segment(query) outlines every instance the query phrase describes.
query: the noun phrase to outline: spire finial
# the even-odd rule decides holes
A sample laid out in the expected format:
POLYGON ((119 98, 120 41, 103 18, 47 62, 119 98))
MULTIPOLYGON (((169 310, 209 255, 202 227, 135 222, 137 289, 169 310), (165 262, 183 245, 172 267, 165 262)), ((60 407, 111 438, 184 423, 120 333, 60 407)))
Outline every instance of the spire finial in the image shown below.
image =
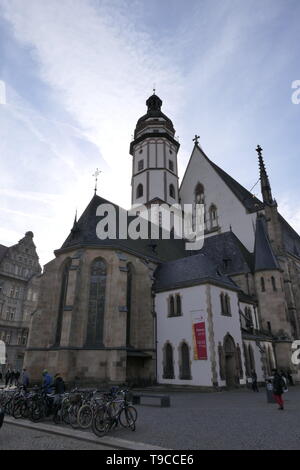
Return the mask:
POLYGON ((95 172, 92 176, 95 177, 95 184, 94 193, 96 196, 97 190, 97 185, 98 177, 102 171, 101 171, 97 168, 95 172))
POLYGON ((157 94, 156 93, 156 85, 154 82, 153 87, 153 95, 157 94))
POLYGON ((195 144, 196 145, 200 144, 199 143, 200 136, 199 135, 195 135, 194 139, 193 140, 193 141, 195 144))

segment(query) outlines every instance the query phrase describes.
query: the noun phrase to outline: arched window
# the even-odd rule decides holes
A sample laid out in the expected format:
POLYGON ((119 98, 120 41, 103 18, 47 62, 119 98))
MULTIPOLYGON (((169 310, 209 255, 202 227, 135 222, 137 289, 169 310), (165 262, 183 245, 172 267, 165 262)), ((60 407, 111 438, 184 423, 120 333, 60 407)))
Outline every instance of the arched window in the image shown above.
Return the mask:
POLYGON ((217 210, 216 206, 212 204, 210 207, 209 211, 210 227, 211 228, 217 227, 218 223, 217 214, 217 210))
POLYGON ((175 189, 173 184, 170 184, 169 188, 169 192, 170 198, 171 196, 174 200, 175 198, 175 189))
POLYGON ((163 378, 168 379, 172 379, 174 378, 174 374, 173 355, 173 348, 170 343, 166 343, 164 349, 164 362, 163 367, 164 371, 163 374, 163 378))
POLYGON ((178 293, 176 296, 176 314, 179 316, 183 315, 182 314, 181 301, 181 297, 178 293))
POLYGON ((251 369, 249 355, 249 351, 246 344, 244 342, 243 344, 244 354, 245 358, 245 362, 246 376, 249 377, 251 376, 251 369))
POLYGON ((276 282, 274 277, 272 275, 271 279, 273 291, 276 291, 277 290, 276 286, 276 282))
POLYGON ((251 309, 249 307, 245 307, 245 314, 246 328, 251 328, 253 325, 252 320, 251 309))
POLYGON ((169 316, 174 316, 175 314, 175 306, 174 297, 172 294, 169 298, 169 316))
POLYGON ((61 286, 59 305, 59 309, 56 329, 55 344, 57 347, 60 343, 62 330, 63 314, 66 303, 66 298, 68 285, 69 271, 71 265, 71 261, 69 258, 65 263, 62 273, 61 286))
POLYGON ((222 292, 220 295, 221 310, 221 314, 223 314, 223 316, 226 312, 225 302, 224 295, 222 292))
POLYGON ((189 349, 188 345, 184 342, 183 342, 180 348, 180 357, 181 361, 180 366, 180 379, 183 380, 191 380, 190 360, 189 349))
POLYGON ((128 263, 127 268, 127 296, 126 305, 127 309, 126 336, 126 342, 127 346, 131 346, 131 318, 132 310, 131 312, 132 302, 132 283, 133 271, 131 263, 128 263))
POLYGON ((250 343, 249 345, 249 354, 250 368, 251 374, 253 370, 254 372, 255 370, 255 361, 254 356, 253 349, 250 343))
POLYGON ((136 197, 139 198, 143 196, 143 185, 141 184, 140 183, 137 187, 136 193, 136 197))
POLYGON ((262 276, 260 280, 261 284, 261 291, 264 292, 265 292, 265 282, 263 277, 262 276))
POLYGON ((231 315, 231 308, 230 301, 230 297, 227 293, 225 296, 226 313, 227 315, 231 315))
POLYGON ((107 276, 106 264, 104 260, 100 258, 96 258, 91 265, 90 278, 90 289, 89 296, 88 315, 87 330, 86 345, 95 347, 103 346, 104 321, 105 305, 106 275, 107 276))
POLYGON ((198 183, 195 189, 195 203, 198 204, 203 204, 204 202, 204 188, 202 184, 198 183))

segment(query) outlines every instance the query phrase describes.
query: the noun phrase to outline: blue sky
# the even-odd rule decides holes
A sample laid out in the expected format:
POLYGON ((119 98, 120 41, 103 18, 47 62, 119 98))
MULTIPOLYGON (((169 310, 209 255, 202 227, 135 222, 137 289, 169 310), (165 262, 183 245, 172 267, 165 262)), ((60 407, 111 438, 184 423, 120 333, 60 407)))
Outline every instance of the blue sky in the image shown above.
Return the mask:
MULTIPOLYGON (((300 232, 299 145, 300 106, 292 103, 292 82, 300 79, 300 2, 296 0, 159 0, 106 0, 0 0, 0 78, 6 87, 6 102, 0 105, 0 243, 11 245, 17 242, 27 230, 33 230, 42 264, 53 258, 53 250, 60 247, 70 230, 76 208, 81 214, 93 194, 93 174, 96 166, 102 170, 99 193, 104 197, 125 207, 130 205, 131 160, 128 149, 137 119, 145 112, 145 102, 155 83, 158 94, 163 101, 163 110, 173 120, 181 145, 179 156, 179 169, 182 176, 192 150, 194 133, 201 135, 201 145, 209 157, 250 190, 258 178, 257 154, 254 150, 258 143, 263 147, 265 160, 274 193, 282 214, 300 232)), ((253 191, 259 196, 259 185, 253 191)))

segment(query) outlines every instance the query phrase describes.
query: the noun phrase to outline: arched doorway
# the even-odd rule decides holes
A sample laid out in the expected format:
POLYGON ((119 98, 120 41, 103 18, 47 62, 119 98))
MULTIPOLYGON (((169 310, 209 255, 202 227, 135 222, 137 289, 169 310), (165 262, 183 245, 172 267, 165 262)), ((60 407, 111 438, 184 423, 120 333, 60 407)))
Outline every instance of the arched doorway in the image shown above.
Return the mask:
POLYGON ((236 374, 237 369, 236 364, 236 350, 234 341, 232 337, 228 334, 227 334, 224 339, 224 345, 225 363, 226 385, 231 388, 236 386, 237 385, 236 374))

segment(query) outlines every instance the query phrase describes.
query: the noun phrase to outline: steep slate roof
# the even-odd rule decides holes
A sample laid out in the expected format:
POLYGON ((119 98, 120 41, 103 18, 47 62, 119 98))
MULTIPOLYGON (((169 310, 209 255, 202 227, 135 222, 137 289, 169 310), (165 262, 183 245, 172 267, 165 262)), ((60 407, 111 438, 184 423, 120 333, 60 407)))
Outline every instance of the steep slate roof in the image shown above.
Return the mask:
MULTIPOLYGON (((104 204, 111 204, 115 209, 117 216, 117 236, 119 225, 119 210, 126 214, 125 210, 101 197, 94 195, 94 196, 76 224, 74 226, 70 234, 63 244, 60 250, 55 250, 56 255, 63 250, 81 246, 106 247, 112 247, 158 261, 168 261, 186 256, 185 245, 184 240, 165 240, 161 239, 155 240, 143 240, 141 239, 133 240, 129 238, 125 239, 108 239, 102 240, 97 237, 96 230, 97 223, 104 217, 96 216, 96 211, 99 205, 104 204)), ((128 216, 128 224, 134 217, 128 216)))
POLYGON ((272 249, 267 233, 266 221, 264 216, 258 216, 256 222, 255 245, 255 252, 254 250, 255 258, 255 271, 265 270, 280 269, 277 261, 272 249))
POLYGON ((283 242, 285 250, 289 253, 300 258, 300 237, 297 232, 293 229, 283 217, 279 214, 279 221, 281 225, 282 229, 283 238, 283 242))
POLYGON ((5 246, 0 244, 0 262, 1 262, 5 255, 8 249, 9 248, 5 246))
POLYGON ((231 275, 250 272, 253 271, 253 254, 248 251, 232 231, 222 233, 208 237, 204 240, 204 245, 200 252, 209 256, 213 263, 224 273, 231 275))
POLYGON ((214 262, 207 254, 200 253, 196 255, 161 264, 156 270, 154 274, 156 280, 155 283, 155 290, 160 291, 174 289, 181 287, 186 287, 206 282, 212 282, 235 290, 239 290, 239 287, 225 275, 218 271, 214 262))

